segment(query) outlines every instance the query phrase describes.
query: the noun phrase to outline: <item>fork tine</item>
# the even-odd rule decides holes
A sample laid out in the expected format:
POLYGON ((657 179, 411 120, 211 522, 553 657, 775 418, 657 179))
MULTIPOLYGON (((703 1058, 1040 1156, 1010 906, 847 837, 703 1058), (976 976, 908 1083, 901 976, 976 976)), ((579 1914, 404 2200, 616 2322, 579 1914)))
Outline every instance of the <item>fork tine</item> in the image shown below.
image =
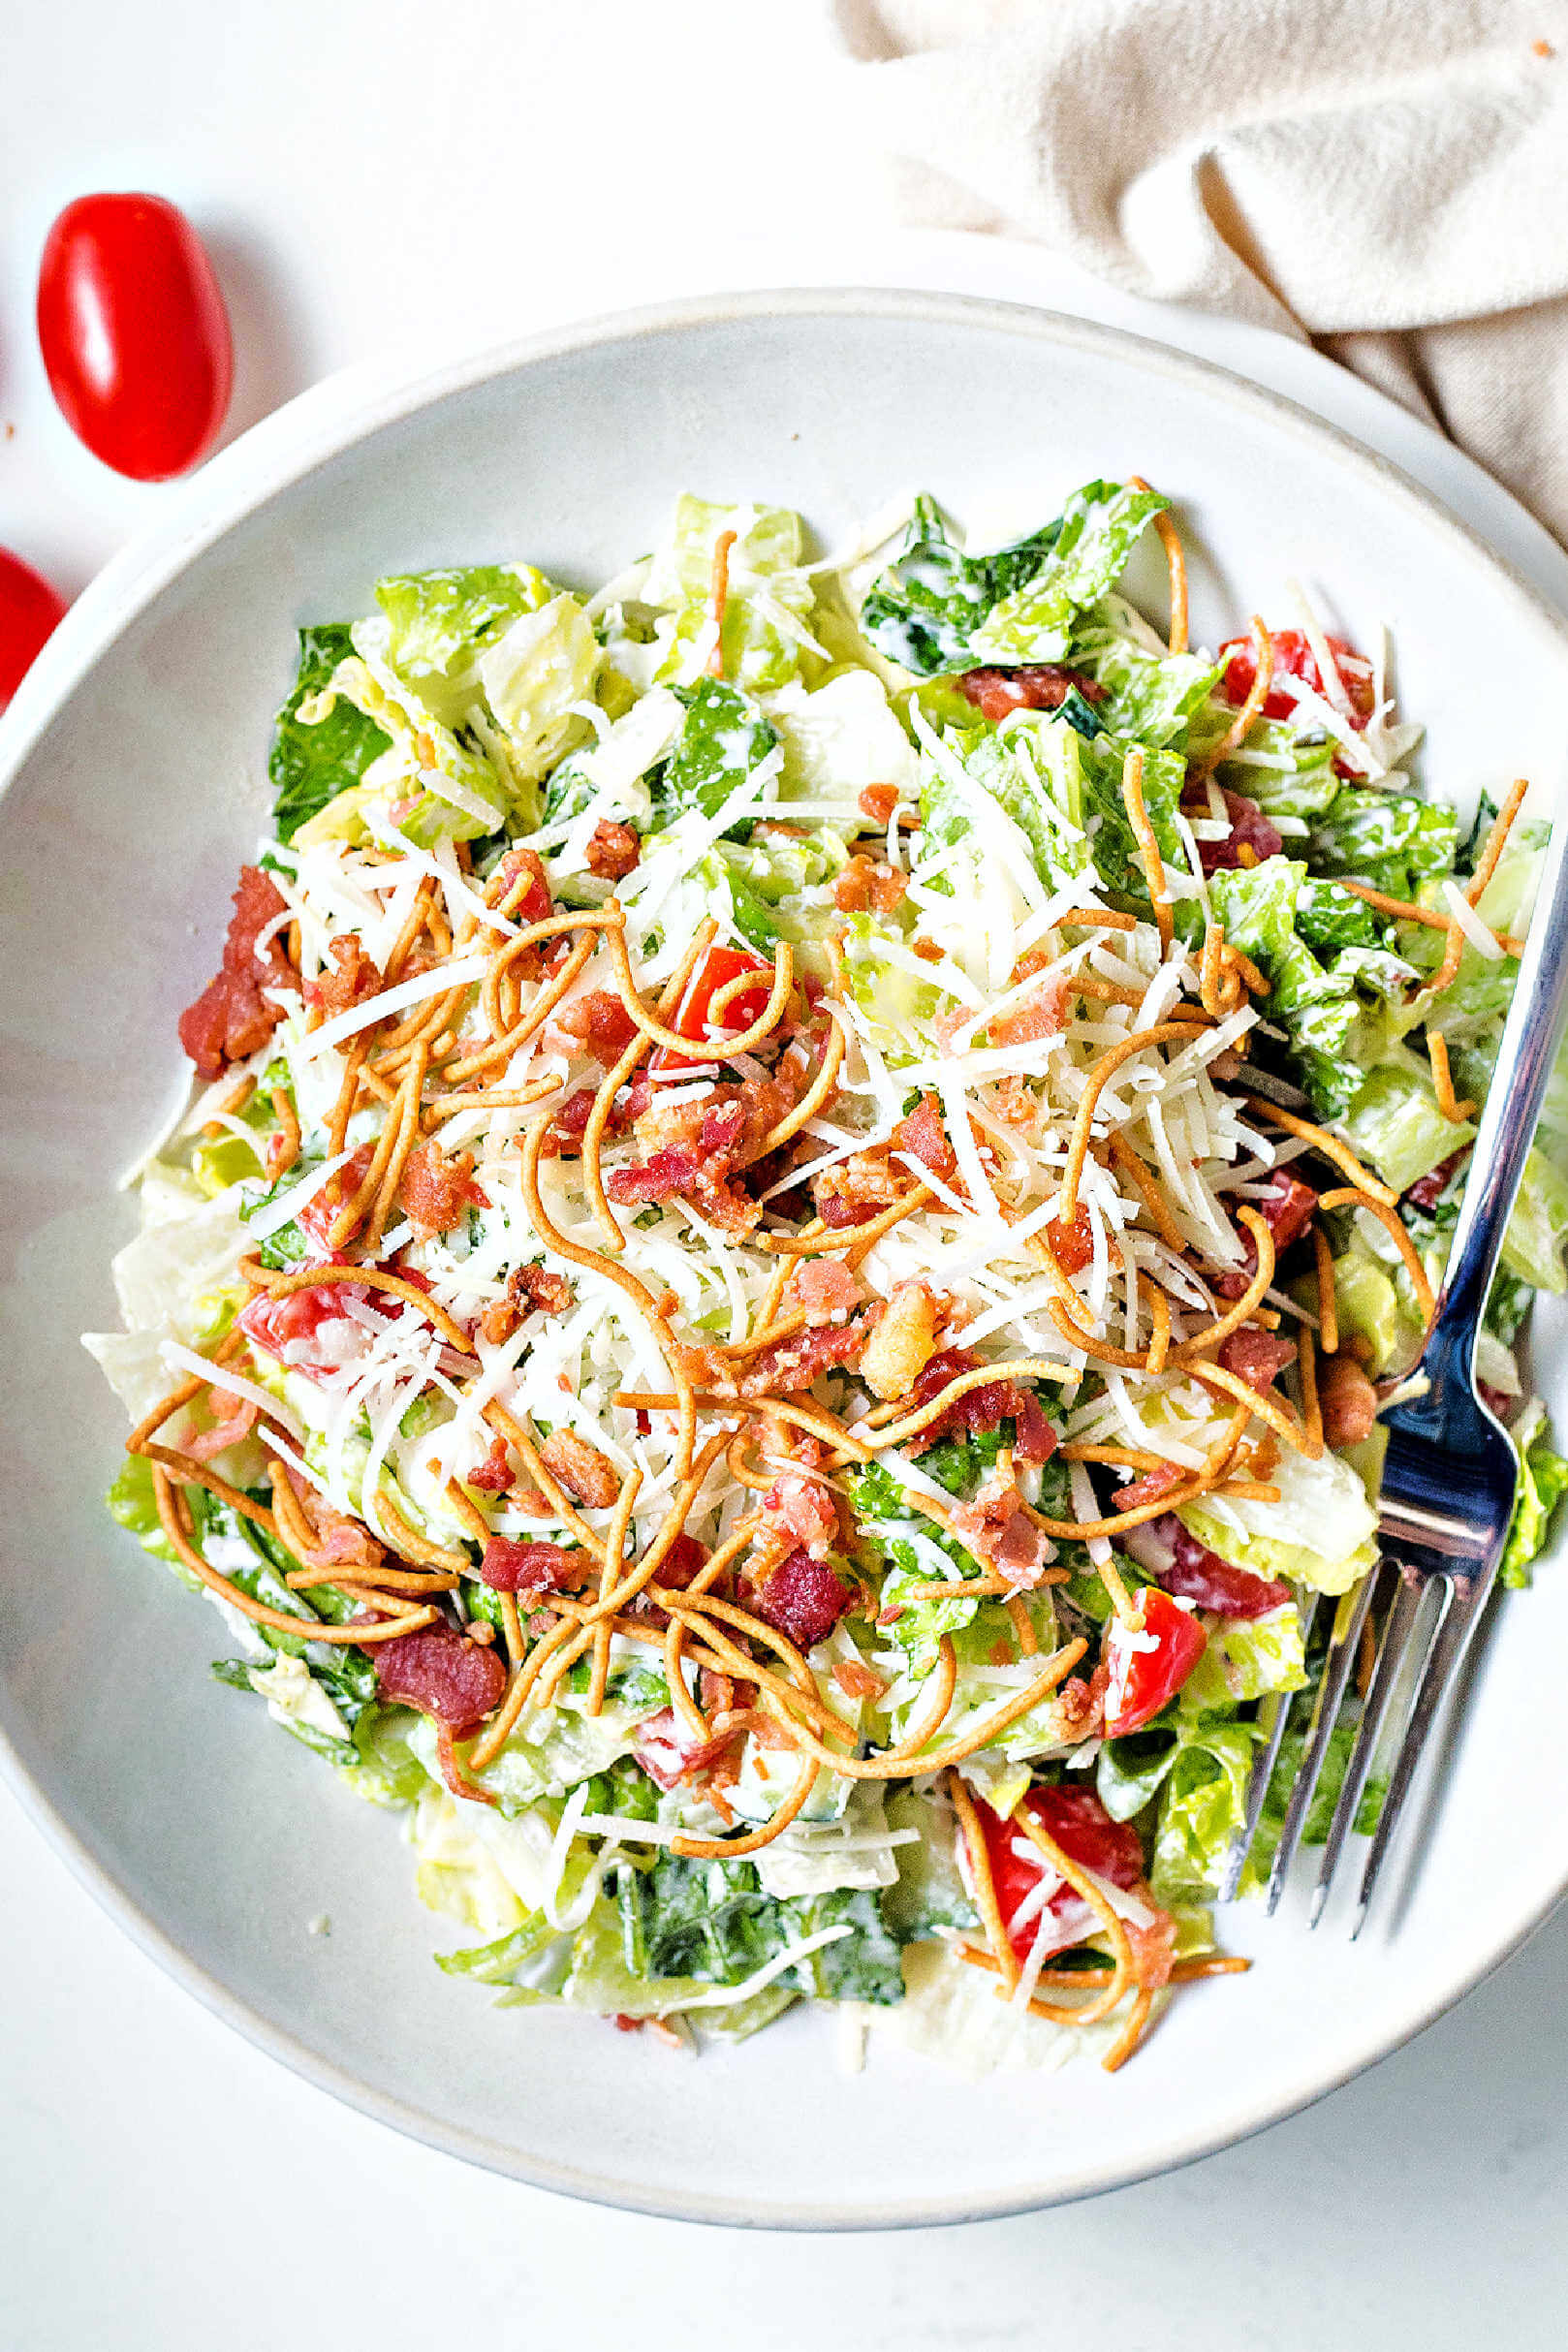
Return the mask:
POLYGON ((1325 1853, 1311 1901, 1308 1924, 1315 1926, 1322 1915, 1341 1852, 1357 1814, 1391 1700, 1405 1661, 1427 1591, 1424 1584, 1399 1573, 1393 1603, 1383 1630, 1373 1677, 1330 1829, 1325 1853))
POLYGON ((1364 1580, 1342 1640, 1331 1646, 1320 1684, 1309 1742, 1292 1789, 1268 1888, 1267 1908, 1271 1917, 1278 1904, 1301 1835, 1360 1642, 1362 1630, 1381 1570, 1375 1567, 1364 1580))
MULTIPOLYGON (((1243 1826, 1229 1852, 1217 1892, 1218 1901, 1234 1900, 1255 1837, 1298 1694, 1289 1692, 1282 1694, 1276 1706, 1273 1724, 1255 1760, 1245 1806, 1243 1826)), ((1302 1647, 1310 1639, 1322 1596, 1314 1593, 1302 1614, 1302 1647)))
POLYGON ((1371 1897, 1442 1701, 1459 1666, 1490 1591, 1490 1577, 1467 1584, 1445 1579, 1442 1614, 1421 1673, 1406 1729, 1364 1869, 1350 1934, 1353 1941, 1363 1926, 1371 1897))

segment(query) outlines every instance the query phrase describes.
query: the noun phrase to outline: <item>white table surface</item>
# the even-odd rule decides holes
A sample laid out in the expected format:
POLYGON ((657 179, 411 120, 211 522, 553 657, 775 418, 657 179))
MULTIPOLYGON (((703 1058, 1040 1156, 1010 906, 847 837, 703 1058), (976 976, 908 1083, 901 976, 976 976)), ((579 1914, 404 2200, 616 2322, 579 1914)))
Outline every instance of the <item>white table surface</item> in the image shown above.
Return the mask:
MULTIPOLYGON (((807 2241, 694 2229, 578 2207, 469 2170, 356 2117, 261 2056, 184 1997, 108 1923, 0 1786, 0 2343, 9 2352, 263 2352, 432 2340, 671 2352, 737 2329, 759 2352, 831 2339, 876 2347, 1034 2347, 1089 2329, 1164 2352, 1329 2352, 1373 2340, 1390 2352, 1468 2342, 1475 2324, 1521 2352, 1559 2342, 1568 2290, 1568 2037, 1562 2026, 1568 1911, 1425 2038, 1307 2114, 1180 2175, 1062 2211, 950 2232, 807 2241)), ((47 399, 30 329, 34 257, 53 211, 86 188, 145 185, 185 204, 207 236, 232 301, 239 352, 235 429, 334 368, 453 350, 667 293, 747 283, 921 282, 1012 295, 1134 326, 1264 377, 1388 449, 1485 526, 1462 468, 1336 371, 1267 337, 1131 302, 1040 258, 946 237, 894 242, 869 233, 880 183, 865 153, 813 140, 812 95, 831 54, 817 8, 748 0, 311 0, 35 1, 7 11, 0 99, 0 538, 75 591, 158 505, 161 492, 109 476, 71 439, 47 399)), ((1561 596, 1568 570, 1533 534, 1492 515, 1492 537, 1561 596)))

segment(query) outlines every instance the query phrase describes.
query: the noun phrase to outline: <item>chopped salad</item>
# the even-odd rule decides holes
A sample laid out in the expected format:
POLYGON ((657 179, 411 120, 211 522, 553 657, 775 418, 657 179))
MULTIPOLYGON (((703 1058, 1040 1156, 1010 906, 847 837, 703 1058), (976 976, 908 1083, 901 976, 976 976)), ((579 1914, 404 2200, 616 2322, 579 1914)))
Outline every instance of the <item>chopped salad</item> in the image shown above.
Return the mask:
MULTIPOLYGON (((1418 791, 1383 658, 1330 633, 1304 598, 1209 652, 1188 645, 1182 548, 1166 499, 1139 480, 1086 484, 1043 529, 989 554, 968 554, 931 499, 817 561, 793 512, 681 498, 665 541, 590 595, 511 563, 382 579, 371 616, 308 626, 270 754, 274 826, 239 881, 218 974, 178 1022, 199 1090, 139 1173, 143 1228, 114 1265, 125 1331, 86 1339, 136 1423, 110 1511, 220 1612, 230 1647, 214 1674, 407 1827, 422 1898, 466 1932, 439 1964, 520 2002, 571 2003, 668 2039, 748 2034, 806 1998, 969 2065, 1090 2049, 1119 2066, 1181 1983, 1245 1965, 1217 1951, 1211 1903, 1275 1709, 1296 1707, 1242 1890, 1265 1872, 1336 1610, 1374 1568, 1381 1412, 1418 1363, 1547 837, 1500 784, 1470 822, 1418 791), (1121 591, 1127 559, 1152 527, 1171 566, 1165 635, 1121 591)), ((1504 1581, 1523 1584, 1568 1476, 1516 1350, 1533 1294, 1568 1283, 1567 1083, 1559 1071, 1489 1306, 1478 1369, 1523 1464, 1504 1581)), ((1317 1803, 1321 1836, 1361 1705, 1351 1689, 1317 1803)))

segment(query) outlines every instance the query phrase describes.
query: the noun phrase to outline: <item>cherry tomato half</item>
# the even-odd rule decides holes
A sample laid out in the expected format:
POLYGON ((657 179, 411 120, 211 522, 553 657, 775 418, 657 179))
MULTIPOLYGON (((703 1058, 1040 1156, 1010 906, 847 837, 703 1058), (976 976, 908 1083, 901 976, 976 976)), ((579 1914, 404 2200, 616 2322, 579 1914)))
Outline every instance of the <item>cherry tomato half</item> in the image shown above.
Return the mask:
MULTIPOLYGON (((691 977, 671 1025, 680 1035, 702 1045, 712 1027, 718 1034, 738 1036, 755 1023, 767 1007, 772 983, 772 966, 748 951, 710 947, 691 977), (727 1001, 716 1023, 709 1019, 712 998, 732 983, 752 972, 759 976, 754 984, 740 988, 727 1001)), ((696 1067, 714 1058, 716 1048, 686 1057, 664 1046, 657 1049, 649 1063, 650 1072, 696 1067)))
POLYGON ((1184 1684, 1207 1646, 1207 1634, 1194 1615, 1158 1587, 1150 1584, 1139 1595, 1145 1620, 1142 1631, 1127 1631, 1119 1618, 1113 1618, 1105 1635, 1104 1655, 1110 1670, 1105 1706, 1106 1736, 1120 1737, 1145 1725, 1184 1684))
MULTIPOLYGON (((1129 1825, 1113 1823, 1092 1789, 1061 1785, 1031 1790, 1021 1804, 1073 1862, 1116 1887, 1129 1891, 1143 1879, 1144 1858, 1140 1835, 1129 1825)), ((1011 1923, 1038 1885, 1046 1865, 1014 1821, 1003 1819, 978 1797, 975 1805, 1003 1922, 1011 1923)), ((1095 1916, 1065 1882, 1057 1888, 1045 1906, 1061 1929, 1061 1942, 1070 1944, 1094 1928, 1095 1916)), ((1019 1960, 1027 1957, 1038 1933, 1038 1919, 1031 1915, 1009 1933, 1019 1960)))
MULTIPOLYGON (((1359 730, 1366 726, 1373 709, 1373 674, 1370 662, 1344 640, 1331 634, 1325 638, 1351 707, 1352 725, 1359 730)), ((1317 660, 1303 632, 1286 628, 1272 633, 1272 672, 1275 678, 1289 675, 1299 679, 1320 697, 1327 694, 1317 660)), ((1239 637, 1224 643, 1217 657, 1224 668, 1221 689, 1227 701, 1239 706, 1244 702, 1256 677, 1256 654, 1250 637, 1239 637)), ((1293 717, 1298 706, 1283 688, 1271 687, 1262 706, 1263 716, 1279 719, 1293 717)))
POLYGON ((181 211, 162 198, 142 193, 107 193, 79 197, 58 216, 46 241, 39 278, 37 320, 42 356, 56 401, 74 431, 104 463, 136 480, 163 481, 191 469, 209 449, 224 421, 233 386, 233 346, 228 313, 205 249, 181 211))
POLYGON ((7 707, 24 674, 67 610, 64 602, 36 571, 7 550, 0 549, 0 712, 7 707))

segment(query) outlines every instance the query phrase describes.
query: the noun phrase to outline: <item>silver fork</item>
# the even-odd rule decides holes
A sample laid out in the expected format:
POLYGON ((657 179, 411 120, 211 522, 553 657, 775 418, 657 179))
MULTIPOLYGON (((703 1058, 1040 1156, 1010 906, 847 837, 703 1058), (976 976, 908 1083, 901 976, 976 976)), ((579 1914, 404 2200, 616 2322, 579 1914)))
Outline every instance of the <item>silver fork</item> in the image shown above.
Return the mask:
MULTIPOLYGON (((1420 1365, 1428 1387, 1383 1416, 1389 1436, 1380 1498, 1381 1565, 1364 1579, 1338 1640, 1331 1644, 1269 1882, 1268 1910, 1276 1908, 1302 1834, 1377 1586, 1392 1592, 1357 1735, 1331 1825, 1309 1914, 1314 1927, 1322 1913, 1385 1731, 1402 1712, 1404 1729, 1364 1868, 1350 1935, 1358 1935, 1432 1728, 1486 1607, 1503 1554, 1518 1480, 1517 1449, 1474 1390, 1476 1336, 1551 1071, 1556 1033, 1568 997, 1568 823, 1558 819, 1553 835, 1453 1238, 1444 1286, 1420 1365)), ((1219 1896, 1234 1897, 1290 1722, 1291 1702, 1285 1699, 1255 1762, 1242 1833, 1228 1858, 1219 1896)), ((1323 1604, 1313 1598, 1305 1630, 1323 1604)))

